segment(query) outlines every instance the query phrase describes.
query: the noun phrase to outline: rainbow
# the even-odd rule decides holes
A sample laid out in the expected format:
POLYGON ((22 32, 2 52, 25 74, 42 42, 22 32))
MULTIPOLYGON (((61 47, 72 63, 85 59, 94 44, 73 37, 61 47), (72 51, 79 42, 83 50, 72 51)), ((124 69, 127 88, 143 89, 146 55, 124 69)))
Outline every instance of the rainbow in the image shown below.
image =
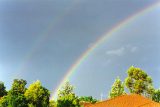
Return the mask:
POLYGON ((110 37, 116 32, 122 29, 128 25, 132 22, 139 18, 140 17, 148 13, 153 10, 159 6, 160 6, 160 2, 155 2, 157 3, 154 3, 148 6, 137 12, 126 18, 114 26, 108 31, 103 35, 89 48, 84 52, 68 70, 58 86, 57 87, 53 92, 50 99, 54 99, 55 98, 56 100, 58 93, 58 92, 64 84, 67 80, 68 81, 71 76, 78 68, 89 55, 93 52, 94 52, 95 49, 102 44, 110 37))

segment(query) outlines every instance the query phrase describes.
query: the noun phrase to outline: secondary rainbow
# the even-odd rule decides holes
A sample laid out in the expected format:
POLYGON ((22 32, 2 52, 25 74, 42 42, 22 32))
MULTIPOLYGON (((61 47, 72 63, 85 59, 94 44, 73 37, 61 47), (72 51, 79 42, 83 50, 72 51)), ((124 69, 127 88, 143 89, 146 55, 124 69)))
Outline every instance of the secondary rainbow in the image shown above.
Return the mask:
POLYGON ((128 25, 132 22, 133 22, 140 17, 148 13, 153 10, 159 6, 160 6, 160 2, 156 2, 156 3, 150 5, 137 12, 126 18, 114 26, 108 31, 103 35, 101 36, 100 37, 94 44, 83 53, 69 69, 63 78, 60 83, 57 87, 53 92, 50 99, 52 99, 56 98, 58 94, 58 90, 62 88, 61 87, 65 84, 64 83, 69 80, 70 77, 77 69, 90 54, 90 53, 94 52, 94 51, 97 47, 103 43, 116 32, 122 29, 128 25))
POLYGON ((44 41, 47 41, 47 39, 50 35, 49 34, 50 31, 55 28, 58 23, 59 25, 59 21, 60 22, 64 19, 65 19, 66 16, 70 14, 72 10, 75 10, 73 9, 77 7, 76 6, 80 4, 80 2, 76 0, 72 2, 70 6, 71 7, 69 7, 65 10, 61 14, 54 17, 54 20, 51 21, 46 29, 43 31, 42 32, 40 36, 38 38, 34 43, 30 50, 28 52, 23 59, 23 61, 19 66, 16 71, 15 76, 14 74, 13 79, 18 78, 19 78, 20 74, 23 73, 24 73, 24 69, 26 68, 26 65, 28 65, 29 61, 40 47, 42 45, 46 42, 44 41))

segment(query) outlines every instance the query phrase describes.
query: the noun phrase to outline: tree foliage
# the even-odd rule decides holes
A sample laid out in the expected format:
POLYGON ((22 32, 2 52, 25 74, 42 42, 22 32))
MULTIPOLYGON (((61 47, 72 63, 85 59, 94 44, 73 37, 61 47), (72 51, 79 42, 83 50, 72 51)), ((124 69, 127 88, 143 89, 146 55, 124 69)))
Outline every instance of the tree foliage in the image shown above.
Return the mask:
POLYGON ((28 102, 23 94, 15 95, 10 95, 10 93, 7 97, 8 101, 8 106, 6 107, 28 107, 28 102))
POLYGON ((58 107, 55 105, 57 105, 55 101, 54 100, 50 100, 49 105, 49 107, 58 107))
POLYGON ((74 94, 73 89, 74 91, 74 87, 67 81, 62 88, 62 90, 59 90, 58 97, 60 97, 65 96, 70 94, 74 94))
POLYGON ((25 86, 27 82, 25 80, 19 79, 21 80, 15 79, 13 82, 12 86, 7 95, 2 97, 0 101, 0 107, 28 107, 27 105, 27 101, 24 95, 25 89, 26 89, 25 86))
POLYGON ((72 85, 71 86, 69 82, 66 82, 61 91, 60 89, 59 92, 57 102, 57 107, 80 107, 79 100, 78 98, 73 91, 74 87, 72 85))
POLYGON ((0 81, 0 97, 2 97, 7 94, 6 87, 5 87, 3 82, 0 81))
POLYGON ((7 96, 3 96, 0 100, 0 107, 8 107, 8 101, 7 96))
POLYGON ((121 95, 125 94, 124 85, 120 79, 118 77, 113 84, 110 92, 109 93, 109 98, 114 98, 121 95))
POLYGON ((128 76, 125 80, 125 84, 128 89, 129 89, 130 93, 133 93, 143 95, 147 97, 151 97, 154 90, 154 89, 152 85, 152 81, 151 77, 147 75, 147 73, 139 68, 136 68, 132 66, 128 69, 127 74, 128 72, 128 76))
POLYGON ((156 102, 160 102, 160 89, 158 89, 154 91, 152 98, 152 100, 156 102))
POLYGON ((24 95, 25 89, 26 91, 25 85, 27 84, 26 80, 20 79, 15 79, 13 82, 11 89, 10 91, 9 89, 8 95, 4 98, 8 99, 5 101, 7 101, 6 105, 9 105, 5 107, 27 107, 27 101, 24 95))
POLYGON ((37 81, 35 82, 29 86, 29 87, 26 91, 24 95, 25 95, 26 99, 29 101, 29 105, 32 107, 32 106, 37 107, 48 107, 49 105, 49 96, 50 96, 49 92, 46 88, 42 86, 40 81, 37 81))
POLYGON ((88 103, 92 103, 93 104, 97 102, 98 100, 93 98, 92 96, 83 96, 79 98, 80 103, 81 102, 88 103))
POLYGON ((77 96, 74 95, 76 94, 67 94, 69 95, 61 96, 57 101, 57 107, 80 107, 79 100, 77 96))
POLYGON ((26 90, 25 85, 26 87, 27 81, 26 80, 20 79, 14 79, 11 89, 9 92, 10 94, 15 95, 24 94, 26 90))

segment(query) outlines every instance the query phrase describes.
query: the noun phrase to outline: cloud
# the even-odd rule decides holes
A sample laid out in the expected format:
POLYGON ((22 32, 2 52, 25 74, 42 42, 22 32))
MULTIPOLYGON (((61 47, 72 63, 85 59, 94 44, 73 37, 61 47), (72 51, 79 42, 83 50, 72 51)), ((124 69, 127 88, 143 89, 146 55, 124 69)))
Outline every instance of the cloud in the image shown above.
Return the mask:
POLYGON ((130 51, 134 53, 135 52, 138 50, 138 47, 131 47, 131 50, 130 51))
POLYGON ((138 49, 138 47, 134 46, 128 46, 130 45, 122 47, 116 49, 110 50, 105 53, 108 55, 112 55, 121 56, 128 52, 133 53, 135 53, 138 49))
POLYGON ((124 54, 125 49, 126 48, 122 47, 117 49, 107 51, 106 54, 111 55, 115 55, 120 56, 124 54))

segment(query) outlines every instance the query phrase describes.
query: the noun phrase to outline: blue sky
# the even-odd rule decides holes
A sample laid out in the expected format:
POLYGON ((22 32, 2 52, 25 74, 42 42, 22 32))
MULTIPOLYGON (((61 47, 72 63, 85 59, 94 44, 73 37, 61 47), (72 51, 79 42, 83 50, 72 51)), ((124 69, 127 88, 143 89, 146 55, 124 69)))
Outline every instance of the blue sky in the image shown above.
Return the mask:
MULTIPOLYGON (((127 17, 158 1, 158 0, 104 0, 99 1, 95 0, 34 0, 36 1, 28 0, 0 0, 0 74, 0 80, 4 82, 9 89, 14 78, 22 78, 27 80, 29 84, 38 79, 42 82, 43 85, 52 91, 59 83, 67 71, 81 55, 85 50, 113 26, 127 17)), ((99 99, 102 92, 105 98, 115 78, 118 76, 123 80, 126 76, 126 70, 132 65, 144 69, 147 73, 153 77, 155 87, 159 88, 160 84, 159 82, 160 68, 159 64, 160 58, 160 36, 159 38, 160 32, 159 30, 160 26, 160 14, 159 16, 160 7, 158 7, 137 19, 116 33, 101 45, 86 59, 72 76, 69 81, 76 87, 75 91, 79 96, 84 95, 91 95, 99 99)))

